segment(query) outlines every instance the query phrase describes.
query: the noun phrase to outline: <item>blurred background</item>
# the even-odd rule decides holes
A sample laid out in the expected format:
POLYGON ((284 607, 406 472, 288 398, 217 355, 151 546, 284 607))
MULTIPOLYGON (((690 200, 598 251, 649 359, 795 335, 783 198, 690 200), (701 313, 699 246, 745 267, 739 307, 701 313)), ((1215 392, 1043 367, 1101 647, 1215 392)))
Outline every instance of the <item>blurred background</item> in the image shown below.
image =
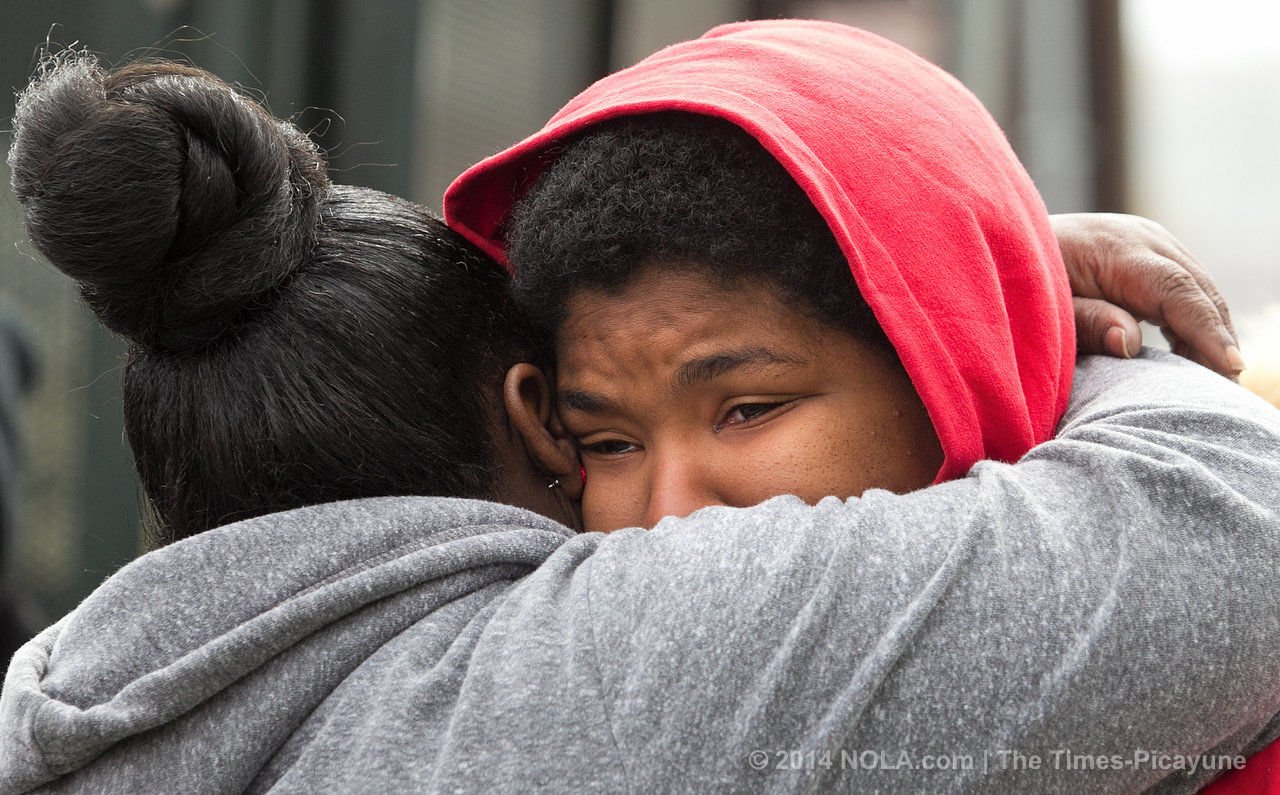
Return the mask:
MULTIPOLYGON (((1182 239, 1215 274, 1247 332, 1245 356, 1254 360, 1275 356, 1279 323, 1280 246, 1280 3, 1269 0, 800 0, 4 0, 0 44, 0 77, 9 90, 0 102, 0 146, 7 150, 14 92, 24 85, 45 42, 88 47, 111 63, 149 54, 183 58, 244 86, 280 116, 292 118, 330 152, 336 181, 380 188, 438 209, 443 189, 463 168, 536 130, 558 107, 594 79, 722 22, 769 17, 825 18, 857 25, 898 41, 950 70, 980 96, 1004 127, 1053 211, 1102 210, 1140 213, 1157 219, 1182 239)), ((9 619, 30 632, 52 621, 140 549, 139 494, 121 431, 118 369, 123 347, 98 329, 69 282, 31 254, 4 168, 0 168, 0 526, 4 533, 1 581, 17 607, 9 619)))

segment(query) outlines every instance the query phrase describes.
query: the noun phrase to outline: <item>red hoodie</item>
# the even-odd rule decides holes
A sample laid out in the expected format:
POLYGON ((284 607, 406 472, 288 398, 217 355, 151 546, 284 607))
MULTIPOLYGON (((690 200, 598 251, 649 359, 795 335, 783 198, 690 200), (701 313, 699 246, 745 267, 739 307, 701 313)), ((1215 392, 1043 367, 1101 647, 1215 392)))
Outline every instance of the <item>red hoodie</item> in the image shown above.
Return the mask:
POLYGON ((1204 795, 1273 795, 1280 792, 1280 740, 1248 758, 1245 768, 1228 772, 1203 790, 1204 795))
POLYGON ((825 218, 848 260, 856 283, 891 341, 930 414, 946 457, 936 479, 959 478, 979 459, 1014 460, 1053 435, 1070 393, 1075 355, 1072 302, 1066 276, 1042 200, 990 115, 958 81, 905 49, 866 32, 827 22, 771 21, 722 25, 699 39, 668 47, 634 66, 600 80, 566 105, 539 133, 469 169, 450 186, 445 197, 445 221, 500 262, 507 263, 502 226, 513 204, 541 173, 553 145, 598 122, 622 115, 681 110, 725 118, 751 134, 788 170, 825 218))

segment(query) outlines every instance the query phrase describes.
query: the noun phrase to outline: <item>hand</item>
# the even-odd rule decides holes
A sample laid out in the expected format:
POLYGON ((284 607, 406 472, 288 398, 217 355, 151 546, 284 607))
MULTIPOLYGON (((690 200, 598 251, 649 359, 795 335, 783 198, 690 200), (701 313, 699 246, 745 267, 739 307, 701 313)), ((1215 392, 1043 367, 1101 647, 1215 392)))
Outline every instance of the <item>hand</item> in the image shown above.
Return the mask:
POLYGON ((1078 348, 1081 353, 1108 354, 1126 359, 1138 352, 1142 339, 1138 321, 1147 321, 1159 326, 1173 351, 1233 379, 1245 368, 1227 305, 1213 281, 1191 253, 1160 224, 1133 215, 1080 213, 1051 216, 1051 223, 1060 245, 1074 298, 1078 348))

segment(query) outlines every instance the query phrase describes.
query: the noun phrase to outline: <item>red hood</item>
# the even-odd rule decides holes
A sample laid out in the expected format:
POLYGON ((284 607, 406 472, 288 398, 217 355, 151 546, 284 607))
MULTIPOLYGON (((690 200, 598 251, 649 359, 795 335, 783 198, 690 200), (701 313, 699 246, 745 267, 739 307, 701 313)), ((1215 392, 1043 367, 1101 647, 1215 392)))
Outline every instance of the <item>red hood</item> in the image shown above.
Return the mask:
POLYGON ((1053 435, 1070 393, 1075 353, 1072 303, 1065 273, 1042 200, 999 129, 980 103, 955 79, 905 49, 863 31, 831 23, 801 21, 735 23, 713 29, 702 38, 666 48, 634 66, 598 81, 566 105, 539 133, 467 170, 445 193, 445 221, 500 262, 507 263, 503 224, 513 204, 545 167, 549 147, 595 123, 623 115, 678 109, 727 119, 751 134, 788 170, 825 218, 848 260, 855 280, 896 350, 930 414, 946 456, 937 480, 960 477, 979 459, 1014 460, 1053 435))

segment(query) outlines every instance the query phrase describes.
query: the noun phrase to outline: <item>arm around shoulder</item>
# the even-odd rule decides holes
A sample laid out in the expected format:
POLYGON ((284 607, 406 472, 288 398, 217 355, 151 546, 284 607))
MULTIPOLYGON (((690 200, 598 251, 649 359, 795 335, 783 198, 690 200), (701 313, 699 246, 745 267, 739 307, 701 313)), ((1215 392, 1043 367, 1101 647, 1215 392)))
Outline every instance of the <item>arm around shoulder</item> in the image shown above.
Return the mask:
MULTIPOLYGON (((813 507, 782 497, 749 509, 711 508, 644 533, 628 530, 602 540, 585 567, 603 699, 620 752, 630 759, 666 759, 711 781, 759 782, 774 776, 858 787, 1038 785, 1110 790, 1159 784, 1186 789, 1217 774, 1195 756, 1250 753, 1280 732, 1280 496, 1280 413, 1219 376, 1168 356, 1146 353, 1136 361, 1083 360, 1061 434, 1014 464, 982 462, 966 478, 901 496, 875 490, 849 502, 829 499, 813 507)), ((641 779, 653 766, 633 765, 641 779)))

